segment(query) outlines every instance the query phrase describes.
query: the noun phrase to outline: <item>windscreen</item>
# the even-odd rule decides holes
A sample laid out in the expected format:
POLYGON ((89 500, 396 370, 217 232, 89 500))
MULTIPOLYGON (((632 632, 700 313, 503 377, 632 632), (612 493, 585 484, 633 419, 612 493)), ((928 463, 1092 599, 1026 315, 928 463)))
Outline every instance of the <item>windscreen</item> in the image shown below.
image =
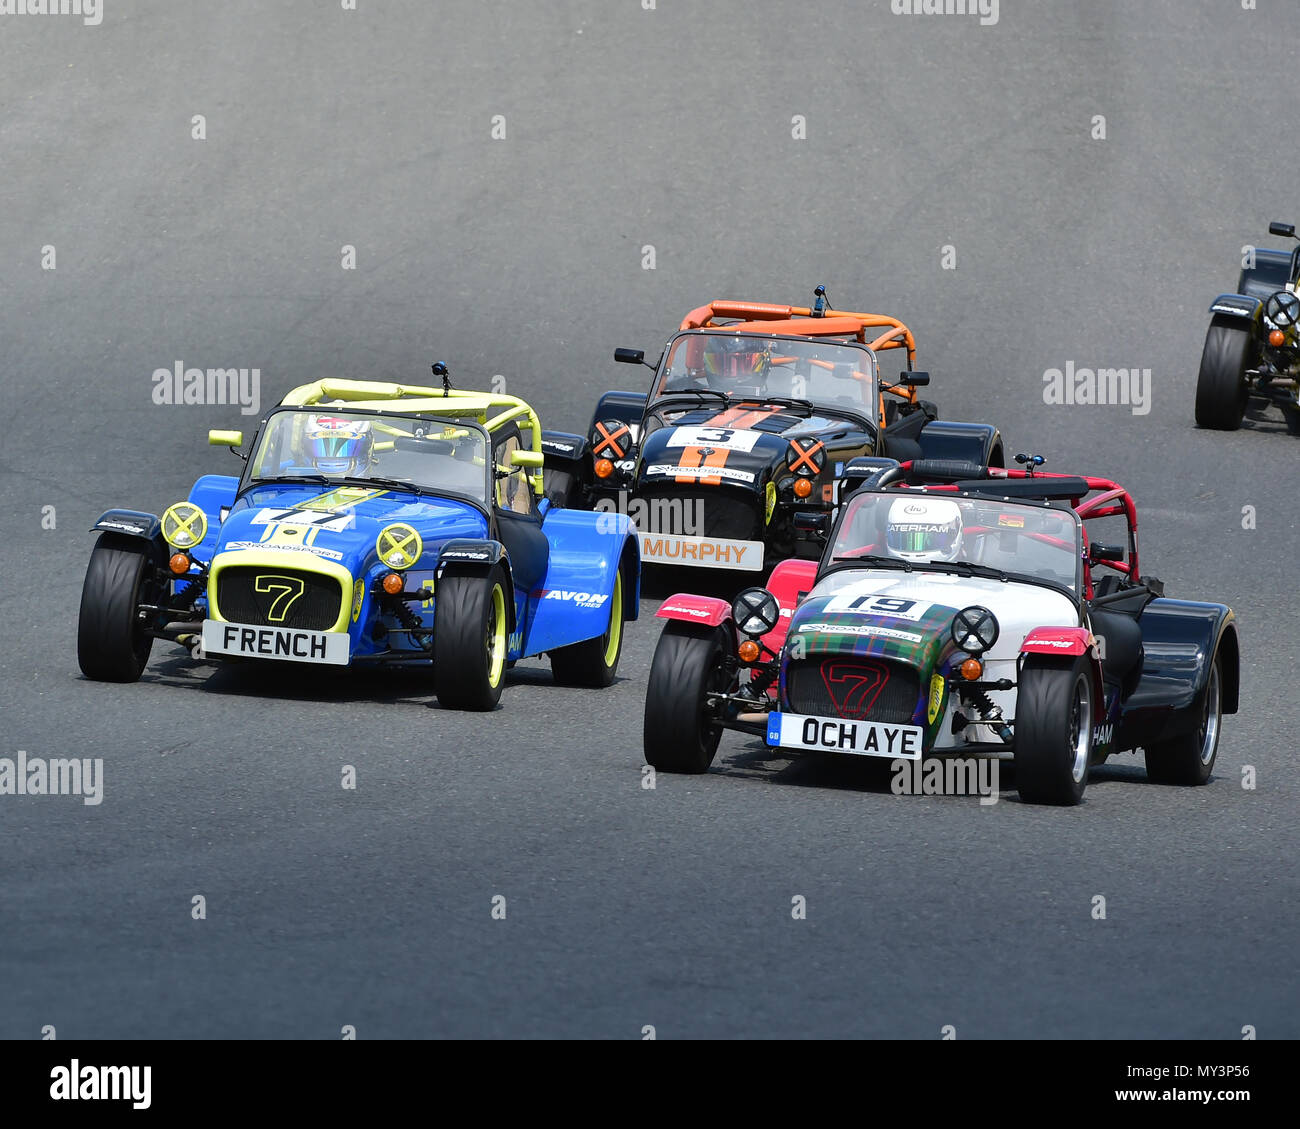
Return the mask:
POLYGON ((323 476, 347 481, 377 479, 409 483, 415 487, 464 494, 484 503, 488 502, 487 435, 478 425, 336 409, 317 408, 273 413, 263 430, 249 465, 249 480, 323 476))
POLYGON ((719 333, 703 333, 680 336, 672 345, 661 372, 655 395, 709 389, 738 399, 768 396, 791 397, 820 405, 846 408, 876 419, 877 397, 873 358, 868 350, 832 341, 812 341, 719 333))
POLYGON ((896 492, 858 493, 849 499, 828 559, 839 563, 875 556, 895 559, 922 569, 928 566, 970 563, 1078 590, 1081 547, 1080 523, 1072 511, 1057 507, 966 498, 941 493, 896 492))

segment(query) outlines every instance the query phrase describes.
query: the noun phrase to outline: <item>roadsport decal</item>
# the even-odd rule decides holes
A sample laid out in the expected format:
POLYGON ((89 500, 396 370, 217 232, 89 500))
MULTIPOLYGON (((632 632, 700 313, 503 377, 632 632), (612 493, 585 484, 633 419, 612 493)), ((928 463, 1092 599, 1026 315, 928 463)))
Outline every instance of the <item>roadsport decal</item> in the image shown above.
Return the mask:
POLYGON ((678 466, 659 464, 645 468, 646 476, 675 476, 679 482, 685 479, 705 480, 710 479, 724 479, 753 484, 756 480, 756 474, 722 466, 678 466))
MULTIPOLYGON (((287 543, 271 542, 269 546, 278 550, 305 552, 323 558, 340 561, 344 558, 342 552, 312 545, 287 543)), ((257 542, 249 541, 231 541, 221 547, 221 552, 263 549, 268 547, 268 541, 257 542)))
POLYGON ((752 451, 761 435, 760 431, 736 430, 723 427, 677 427, 664 445, 671 448, 690 447, 701 447, 718 448, 748 452, 752 451))
POLYGON ((850 635, 878 637, 916 643, 922 643, 925 635, 879 626, 848 623, 806 623, 799 625, 796 632, 823 633, 836 633, 850 635))

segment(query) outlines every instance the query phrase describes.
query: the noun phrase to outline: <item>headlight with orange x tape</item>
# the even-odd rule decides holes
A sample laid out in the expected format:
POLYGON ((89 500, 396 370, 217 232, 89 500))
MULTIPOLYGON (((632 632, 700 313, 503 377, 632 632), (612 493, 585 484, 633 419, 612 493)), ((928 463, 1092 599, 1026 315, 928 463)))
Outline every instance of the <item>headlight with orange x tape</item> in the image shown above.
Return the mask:
POLYGON ((613 419, 596 422, 593 438, 593 453, 596 458, 605 458, 613 460, 624 459, 631 445, 631 434, 628 424, 613 419))

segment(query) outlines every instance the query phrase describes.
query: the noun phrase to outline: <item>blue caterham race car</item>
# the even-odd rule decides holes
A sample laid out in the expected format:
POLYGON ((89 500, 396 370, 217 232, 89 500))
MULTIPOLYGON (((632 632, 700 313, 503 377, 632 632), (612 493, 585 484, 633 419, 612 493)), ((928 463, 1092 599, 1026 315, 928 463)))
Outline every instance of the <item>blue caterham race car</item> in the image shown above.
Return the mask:
POLYGON ((295 389, 263 419, 246 452, 240 432, 211 432, 210 443, 232 447, 245 463, 241 476, 201 476, 187 497, 160 515, 111 509, 93 527, 101 533, 87 568, 80 608, 77 658, 90 679, 132 683, 143 674, 155 638, 181 643, 199 659, 357 666, 382 662, 431 666, 433 687, 443 707, 488 711, 499 701, 506 667, 521 658, 548 653, 557 683, 596 687, 611 685, 620 659, 624 622, 638 617, 640 560, 635 528, 625 516, 556 508, 542 494, 542 428, 534 410, 518 398, 452 389, 440 364, 444 388, 327 379, 295 389))

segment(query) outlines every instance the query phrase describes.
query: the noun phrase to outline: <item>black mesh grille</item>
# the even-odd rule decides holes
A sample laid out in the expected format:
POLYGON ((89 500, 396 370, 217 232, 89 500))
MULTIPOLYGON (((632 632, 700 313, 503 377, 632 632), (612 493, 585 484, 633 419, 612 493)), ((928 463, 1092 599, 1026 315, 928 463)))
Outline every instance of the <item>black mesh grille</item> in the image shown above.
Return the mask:
POLYGON ((310 630, 327 630, 338 620, 342 608, 343 590, 337 579, 310 571, 247 566, 235 566, 220 570, 217 581, 217 603, 220 614, 227 621, 258 626, 271 626, 310 630), (295 594, 300 583, 302 594, 295 594), (259 584, 265 591, 258 591, 259 584))
POLYGON ((787 669, 786 696, 792 711, 797 713, 896 724, 910 724, 918 703, 919 679, 916 669, 905 664, 885 660, 847 656, 832 656, 791 663, 787 669))
POLYGON ((762 540, 764 527, 759 510, 759 499, 754 495, 720 487, 700 489, 674 485, 671 489, 657 488, 642 489, 638 494, 644 505, 644 519, 638 523, 644 533, 681 534, 731 540, 762 540))

